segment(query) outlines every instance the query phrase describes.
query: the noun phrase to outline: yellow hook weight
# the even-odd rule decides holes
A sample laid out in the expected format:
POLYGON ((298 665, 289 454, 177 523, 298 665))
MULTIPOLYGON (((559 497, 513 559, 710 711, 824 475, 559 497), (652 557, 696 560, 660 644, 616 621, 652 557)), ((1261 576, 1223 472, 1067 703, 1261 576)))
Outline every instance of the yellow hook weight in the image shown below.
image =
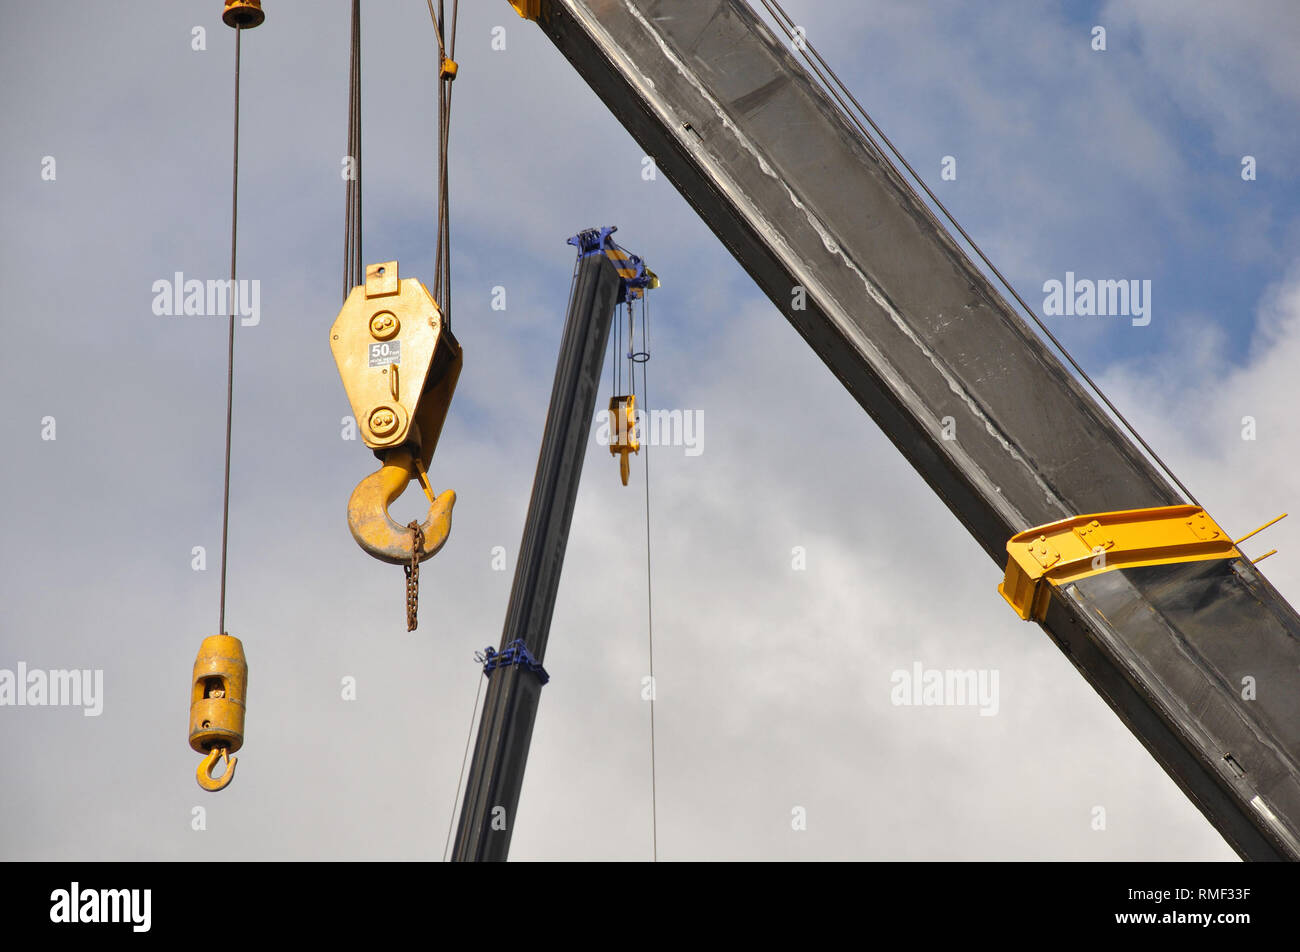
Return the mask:
POLYGON ((198 767, 197 776, 199 786, 208 791, 222 790, 233 778, 236 759, 228 756, 243 747, 248 668, 240 640, 228 634, 205 637, 200 648, 193 668, 189 736, 191 748, 205 756, 198 767), (211 772, 218 759, 227 759, 227 768, 219 778, 214 778, 211 772))
POLYGON ((639 453, 640 445, 637 432, 637 421, 635 405, 635 395, 615 395, 609 400, 609 415, 611 432, 609 446, 611 454, 620 456, 620 473, 622 484, 627 486, 630 470, 628 453, 639 453))

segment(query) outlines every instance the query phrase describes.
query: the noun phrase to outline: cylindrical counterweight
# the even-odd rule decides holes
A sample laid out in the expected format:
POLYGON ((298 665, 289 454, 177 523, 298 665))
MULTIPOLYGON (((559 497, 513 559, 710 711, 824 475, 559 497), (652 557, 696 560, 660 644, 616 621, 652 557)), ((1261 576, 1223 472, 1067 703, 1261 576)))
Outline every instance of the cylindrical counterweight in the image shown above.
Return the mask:
POLYGON ((241 642, 235 637, 223 634, 204 638, 193 669, 190 723, 190 745, 195 750, 204 754, 215 748, 225 748, 229 754, 239 750, 243 743, 247 681, 247 665, 241 642))

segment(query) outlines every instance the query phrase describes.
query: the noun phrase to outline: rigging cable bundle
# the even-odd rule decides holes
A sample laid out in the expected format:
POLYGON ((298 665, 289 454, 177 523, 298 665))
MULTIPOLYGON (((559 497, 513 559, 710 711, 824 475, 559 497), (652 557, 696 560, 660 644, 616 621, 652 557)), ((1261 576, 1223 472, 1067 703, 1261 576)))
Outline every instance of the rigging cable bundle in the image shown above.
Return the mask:
POLYGON ((452 85, 459 70, 453 57, 458 3, 453 3, 449 29, 441 1, 436 12, 428 0, 440 51, 438 129, 438 220, 433 294, 417 278, 400 279, 397 260, 362 266, 361 83, 360 2, 353 0, 348 133, 348 178, 345 197, 344 304, 331 329, 331 349, 364 443, 382 463, 379 470, 361 481, 348 500, 348 523, 354 539, 370 556, 405 568, 407 631, 417 629, 419 564, 438 552, 448 539, 456 493, 449 489, 435 495, 427 474, 452 398, 462 365, 462 350, 451 332, 450 253, 447 172, 449 120, 452 85), (416 478, 430 501, 427 520, 401 526, 390 517, 389 507, 416 478))

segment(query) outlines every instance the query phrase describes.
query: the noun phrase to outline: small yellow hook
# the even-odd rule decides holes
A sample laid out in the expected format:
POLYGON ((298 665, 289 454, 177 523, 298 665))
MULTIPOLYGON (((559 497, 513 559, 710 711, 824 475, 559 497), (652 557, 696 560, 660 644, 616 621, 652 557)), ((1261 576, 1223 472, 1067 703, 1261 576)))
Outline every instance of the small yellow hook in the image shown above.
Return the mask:
POLYGON ((224 789, 233 779, 238 758, 229 756, 226 747, 214 747, 200 763, 197 769, 197 780, 200 787, 209 792, 215 792, 224 789), (212 770, 220 758, 226 760, 226 769, 220 777, 212 777, 212 770))

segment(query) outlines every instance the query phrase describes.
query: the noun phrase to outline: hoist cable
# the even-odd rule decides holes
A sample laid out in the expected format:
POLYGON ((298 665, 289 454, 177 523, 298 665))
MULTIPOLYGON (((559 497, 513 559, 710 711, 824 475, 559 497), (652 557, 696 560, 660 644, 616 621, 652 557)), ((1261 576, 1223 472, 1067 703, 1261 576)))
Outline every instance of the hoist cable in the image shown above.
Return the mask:
POLYGON ((619 354, 619 346, 622 330, 621 313, 617 306, 614 311, 614 326, 611 332, 611 353, 613 384, 613 396, 619 395, 621 391, 621 376, 622 366, 619 354))
MULTIPOLYGON (((439 284, 445 298, 446 325, 450 328, 451 290, 449 184, 448 186, 449 164, 450 114, 453 85, 452 78, 444 80, 445 98, 439 156, 441 172, 441 197, 439 213, 441 240, 443 251, 439 284)), ((447 38, 447 56, 454 62, 458 16, 458 0, 453 0, 450 32, 447 38)))
POLYGON ((362 250, 361 61, 361 45, 360 0, 353 0, 351 15, 350 66, 349 77, 347 157, 350 164, 345 192, 345 221, 343 295, 345 301, 353 287, 364 282, 364 266, 362 250))
MULTIPOLYGON (((630 296, 627 305, 628 327, 629 339, 627 353, 625 358, 628 362, 629 382, 630 393, 634 399, 636 395, 635 376, 635 363, 632 356, 635 351, 635 331, 634 306, 630 296)), ((641 297, 644 301, 644 290, 641 297)))
MULTIPOLYGON (((653 859, 657 863, 657 783, 655 727, 655 700, 657 687, 654 674, 652 585, 651 560, 651 520, 649 462, 649 445, 643 432, 641 449, 643 456, 645 479, 647 605, 647 621, 650 687, 650 747, 652 790, 652 841, 653 859)), ((641 361, 643 411, 649 418, 648 385, 646 375, 646 361, 641 361)), ((643 340, 647 340, 643 322, 643 340)))
POLYGON ((456 28, 458 20, 458 0, 453 0, 450 27, 448 31, 445 4, 440 0, 436 13, 431 0, 425 0, 434 26, 440 55, 438 111, 437 188, 438 225, 435 254, 435 272, 433 286, 433 296, 443 314, 444 326, 451 329, 450 216, 449 207, 448 163, 451 101, 455 75, 454 59, 456 28), (451 72, 443 70, 446 63, 453 63, 451 72))
POLYGON ((649 323, 649 297, 648 293, 643 292, 643 303, 642 307, 643 315, 643 351, 644 357, 642 363, 649 360, 650 355, 649 333, 648 331, 649 323))
MULTIPOLYGON (((1200 505, 1194 496, 1085 371, 973 239, 893 144, 809 41, 798 33, 798 27, 776 0, 759 0, 792 40, 798 38, 797 46, 812 69, 849 119, 870 142, 872 138, 847 103, 852 104, 893 156, 910 174, 942 214, 1001 283, 1062 356, 1087 384, 1129 433, 1193 505, 1200 505)), ((909 183, 903 182, 910 192, 919 200, 909 183)))
POLYGON ((461 767, 448 825, 444 848, 443 861, 447 861, 447 855, 450 843, 452 830, 455 822, 457 806, 460 802, 461 790, 468 756, 470 741, 474 733, 474 729, 483 682, 488 678, 481 672, 478 677, 477 687, 470 720, 461 767))
POLYGON ((425 0, 435 29, 435 37, 438 43, 440 58, 447 58, 447 53, 444 44, 438 16, 435 12, 433 7, 432 0, 425 0))
POLYGON ((220 600, 218 634, 225 634, 225 614, 226 604, 230 493, 231 445, 233 408, 233 366, 234 354, 237 244, 238 176, 241 37, 242 28, 236 24, 235 65, 232 182, 232 206, 230 284, 230 310, 228 326, 226 413, 223 492, 223 511, 221 557, 220 600))

